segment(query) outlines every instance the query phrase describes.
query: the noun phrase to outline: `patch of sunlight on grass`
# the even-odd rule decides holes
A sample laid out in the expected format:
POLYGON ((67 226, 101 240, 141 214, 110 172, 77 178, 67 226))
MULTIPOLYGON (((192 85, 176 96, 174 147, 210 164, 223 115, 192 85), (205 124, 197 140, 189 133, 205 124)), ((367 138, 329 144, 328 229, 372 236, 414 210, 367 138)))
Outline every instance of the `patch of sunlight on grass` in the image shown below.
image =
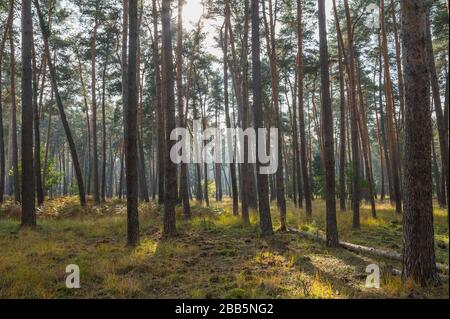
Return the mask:
POLYGON ((369 217, 361 220, 361 224, 368 227, 385 227, 389 224, 388 223, 385 219, 369 217))
POLYGON ((312 283, 309 295, 310 298, 321 299, 327 299, 334 298, 333 290, 332 287, 331 283, 321 278, 317 272, 312 283))
POLYGON ((439 217, 443 217, 447 218, 447 209, 445 208, 441 208, 437 206, 435 206, 433 212, 435 216, 439 217))
POLYGON ((411 280, 403 281, 401 277, 402 276, 393 276, 389 275, 382 278, 382 281, 381 286, 386 290, 388 294, 399 298, 404 298, 408 297, 412 290, 416 288, 416 284, 411 280))
POLYGON ((234 216, 229 214, 220 214, 216 221, 217 225, 219 225, 223 227, 226 227, 239 225, 239 226, 243 225, 242 219, 238 216, 234 216))
POLYGON ((141 240, 141 241, 138 246, 134 249, 130 257, 131 258, 136 258, 140 260, 141 260, 150 256, 154 254, 156 250, 157 246, 157 242, 156 244, 152 239, 144 239, 146 240, 141 240))

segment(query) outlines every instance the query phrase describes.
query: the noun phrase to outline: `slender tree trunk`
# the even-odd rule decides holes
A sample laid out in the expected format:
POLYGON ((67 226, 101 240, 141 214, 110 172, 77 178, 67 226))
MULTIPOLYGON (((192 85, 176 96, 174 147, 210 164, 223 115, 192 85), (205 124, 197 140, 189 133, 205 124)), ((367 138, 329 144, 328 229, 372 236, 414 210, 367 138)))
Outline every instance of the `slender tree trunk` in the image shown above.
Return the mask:
POLYGON ((396 56, 397 76, 398 80, 399 98, 400 102, 400 128, 404 127, 403 126, 404 116, 404 89, 403 72, 402 68, 399 38, 398 33, 397 21, 395 10, 395 5, 394 0, 391 0, 390 6, 391 6, 392 23, 394 39, 395 48, 396 56))
MULTIPOLYGON (((228 89, 228 25, 229 24, 225 23, 225 30, 223 36, 224 72, 224 99, 226 122, 226 127, 231 128, 231 124, 229 104, 228 89)), ((238 201, 238 195, 236 175, 236 167, 234 161, 230 158, 234 158, 233 151, 229 148, 230 164, 230 171, 231 181, 233 208, 233 215, 237 216, 239 214, 238 201)), ((225 14, 228 15, 229 13, 228 5, 228 0, 226 0, 225 14)), ((231 136, 227 136, 227 144, 231 146, 231 136)))
MULTIPOLYGON (((215 163, 215 176, 216 196, 216 201, 221 203, 222 199, 222 178, 221 167, 221 163, 215 163)), ((219 128, 219 124, 218 120, 219 116, 219 111, 217 106, 215 109, 215 126, 219 128)))
MULTIPOLYGON (((204 197, 206 206, 209 207, 209 202, 208 185, 209 181, 208 180, 208 167, 206 161, 203 164, 204 186, 203 184, 204 190, 204 197)), ((207 127, 206 119, 205 110, 206 105, 202 104, 202 102, 199 103, 201 103, 202 115, 202 127, 203 131, 205 131, 207 127)), ((207 143, 205 140, 204 145, 206 148, 207 143)), ((200 101, 202 100, 200 97, 200 101)))
POLYGON ((170 158, 170 150, 175 143, 170 139, 170 135, 175 126, 174 80, 173 75, 173 62, 172 43, 171 20, 171 0, 162 0, 162 52, 162 68, 163 108, 166 113, 165 121, 166 137, 165 178, 164 220, 163 236, 167 238, 176 235, 175 205, 177 189, 177 168, 170 158))
POLYGON ((378 114, 377 108, 375 106, 375 112, 377 129, 376 134, 377 132, 378 149, 380 161, 380 171, 381 169, 380 176, 380 198, 382 202, 384 201, 385 197, 385 160, 383 154, 383 148, 381 138, 381 125, 380 120, 378 114))
POLYGON ((196 164, 196 198, 199 203, 203 203, 203 192, 201 186, 201 169, 200 164, 196 164))
POLYGON ((333 122, 331 105, 328 60, 328 51, 326 25, 325 0, 318 0, 319 16, 319 28, 320 50, 321 87, 322 120, 324 129, 323 139, 324 143, 325 176, 326 198, 326 241, 328 247, 337 247, 339 244, 336 215, 335 188, 335 173, 334 150, 333 127, 333 122))
POLYGON ((94 199, 96 204, 100 203, 99 181, 98 166, 98 159, 97 136, 97 112, 96 89, 96 44, 98 24, 97 12, 95 12, 95 19, 93 32, 91 40, 91 79, 92 111, 92 148, 93 164, 94 194, 94 199))
POLYGON ((15 77, 15 50, 13 30, 11 25, 9 29, 10 50, 11 48, 10 57, 10 82, 11 102, 11 106, 9 120, 9 137, 8 148, 10 167, 12 166, 13 172, 13 177, 12 184, 10 181, 10 193, 14 192, 14 198, 16 202, 21 202, 20 191, 19 173, 18 164, 18 152, 17 137, 16 100, 15 77))
POLYGON ((7 37, 9 33, 13 19, 14 4, 14 0, 9 0, 9 10, 4 32, 0 44, 0 203, 3 203, 4 198, 5 186, 5 152, 3 124, 3 119, 2 92, 1 88, 2 84, 2 79, 3 59, 5 46, 7 37))
POLYGON ((50 105, 48 109, 48 116, 47 133, 45 147, 44 161, 43 174, 43 185, 45 194, 47 195, 46 183, 47 173, 48 160, 50 144, 51 133, 52 123, 52 112, 54 100, 54 93, 52 88, 51 90, 51 94, 50 105))
POLYGON ((91 188, 90 190, 91 182, 91 168, 92 164, 91 155, 91 128, 89 116, 89 109, 87 95, 84 81, 82 65, 81 62, 80 57, 78 57, 79 69, 82 95, 83 95, 84 108, 86 123, 87 139, 86 152, 87 159, 86 157, 85 172, 85 177, 87 189, 87 193, 90 194, 91 188))
POLYGON ((333 0, 334 17, 337 31, 338 35, 338 57, 339 79, 340 103, 340 127, 339 160, 339 187, 340 209, 342 211, 346 211, 346 200, 347 196, 346 191, 345 173, 346 165, 345 155, 346 149, 346 106, 345 91, 344 68, 344 56, 343 52, 344 50, 341 31, 340 26, 339 18, 337 13, 336 2, 337 1, 333 0))
MULTIPOLYGON (((37 201, 38 206, 42 205, 44 201, 44 194, 42 182, 41 163, 41 157, 40 128, 40 119, 38 99, 38 84, 36 62, 36 57, 34 45, 34 39, 32 34, 32 63, 33 73, 32 77, 33 87, 33 110, 34 132, 34 172, 36 189, 37 201)), ((45 56, 43 59, 43 78, 45 73, 45 56)))
POLYGON ((378 83, 379 89, 379 106, 380 120, 381 138, 383 145, 385 164, 388 180, 388 187, 390 199, 390 202, 393 203, 394 197, 392 187, 392 179, 390 159, 387 143, 386 124, 385 126, 386 121, 383 109, 383 88, 382 81, 383 75, 382 68, 383 70, 382 57, 381 32, 378 37, 379 39, 379 79, 378 83))
POLYGON ((165 120, 162 105, 162 89, 161 85, 160 62, 158 44, 158 16, 156 0, 152 0, 153 35, 153 62, 155 70, 155 92, 158 126, 158 148, 157 152, 158 156, 158 203, 161 204, 164 202, 165 168, 165 120))
MULTIPOLYGON (((440 90, 436 71, 435 60, 432 44, 431 25, 430 27, 429 15, 430 13, 428 11, 426 18, 426 51, 429 70, 429 74, 430 78, 436 116, 440 149, 440 153, 442 162, 443 176, 445 177, 445 181, 449 181, 449 151, 448 136, 446 126, 446 120, 444 117, 444 113, 442 109, 440 90)), ((447 190, 447 202, 450 202, 450 195, 447 190)))
MULTIPOLYGON (((260 38, 260 32, 259 27, 260 23, 259 10, 259 0, 251 0, 252 28, 252 71, 253 79, 252 83, 253 97, 253 103, 254 115, 255 129, 263 128, 262 88, 261 83, 260 38)), ((272 235, 273 231, 270 210, 269 197, 269 193, 267 175, 261 174, 260 169, 262 165, 258 157, 257 162, 257 182, 259 206, 260 222, 261 234, 264 236, 272 235)), ((259 151, 259 147, 264 146, 264 141, 260 140, 257 133, 256 144, 256 155, 259 151)))
MULTIPOLYGON (((150 201, 149 196, 146 174, 145 159, 144 147, 143 138, 143 133, 142 129, 143 125, 142 97, 143 97, 143 84, 145 72, 141 72, 141 37, 138 31, 137 40, 137 51, 136 78, 136 90, 137 112, 137 117, 138 127, 137 131, 138 145, 138 184, 140 199, 148 203, 150 201)), ((138 17, 138 25, 137 27, 139 31, 142 25, 143 5, 143 1, 140 1, 140 5, 138 17)))
POLYGON ((137 52, 137 39, 138 35, 137 14, 137 0, 129 0, 128 7, 129 13, 128 17, 129 27, 128 58, 127 79, 127 105, 125 115, 125 134, 124 138, 126 147, 125 156, 127 199, 128 245, 136 245, 139 240, 139 227, 138 204, 138 147, 137 114, 137 92, 136 88, 137 52))
MULTIPOLYGON (((182 16, 183 0, 178 0, 178 13, 177 36, 176 59, 176 71, 177 99, 178 111, 179 127, 186 127, 184 116, 183 86, 182 79, 183 66, 182 47, 182 16)), ((180 196, 182 201, 184 217, 188 219, 191 217, 191 213, 189 200, 188 185, 187 176, 188 178, 188 168, 187 163, 180 163, 180 196)), ((186 104, 186 108, 188 107, 186 104)))
POLYGON ((33 150, 33 90, 32 85, 33 79, 32 58, 33 34, 31 7, 31 0, 22 0, 22 15, 21 19, 22 25, 22 90, 21 98, 22 106, 22 126, 21 130, 22 166, 22 211, 21 226, 36 226, 35 196, 34 181, 33 150))
POLYGON ((402 209, 402 202, 400 190, 399 171, 398 166, 399 160, 396 142, 397 141, 395 129, 393 121, 394 121, 395 113, 393 101, 391 78, 390 77, 390 70, 387 43, 387 36, 386 32, 384 0, 381 0, 380 16, 383 54, 385 82, 384 82, 387 108, 386 116, 387 126, 388 144, 391 161, 391 170, 393 186, 393 190, 396 204, 396 213, 400 214, 402 209))
POLYGON ((353 216, 353 228, 356 229, 360 228, 360 166, 359 141, 357 123, 356 87, 355 82, 355 63, 353 39, 352 23, 348 1, 344 0, 348 38, 348 74, 349 80, 350 96, 348 100, 351 121, 351 132, 353 171, 353 189, 352 194, 353 216))
POLYGON ((307 167, 307 145, 305 129, 304 100, 304 90, 303 83, 304 85, 303 64, 303 40, 302 17, 302 12, 301 1, 297 0, 297 30, 298 44, 297 69, 298 91, 299 122, 300 138, 300 152, 301 174, 298 172, 298 177, 303 179, 303 191, 305 199, 305 207, 307 216, 312 216, 312 199, 311 190, 307 167))
POLYGON ((428 95, 429 89, 429 71, 425 43, 427 36, 426 24, 427 16, 427 8, 424 0, 401 0, 401 13, 404 55, 403 63, 405 75, 405 158, 409 160, 404 162, 404 190, 405 194, 404 211, 404 232, 403 277, 412 279, 424 286, 434 283, 438 279, 435 259, 432 196, 431 149, 432 128, 430 107, 428 95))
POLYGON ((374 185, 371 162, 371 152, 369 136, 365 110, 364 99, 361 83, 360 72, 360 68, 358 64, 358 76, 356 77, 358 89, 359 97, 359 103, 360 109, 358 113, 358 125, 361 138, 363 154, 363 159, 366 171, 366 176, 368 183, 369 200, 371 207, 372 218, 377 218, 376 212, 375 201, 375 192, 373 188, 374 185))
POLYGON ((122 32, 121 59, 122 59, 121 64, 122 70, 121 74, 122 78, 122 94, 123 116, 124 138, 122 147, 121 166, 120 170, 119 193, 119 197, 121 200, 123 193, 125 174, 126 149, 127 137, 127 130, 128 124, 126 123, 128 100, 128 38, 129 16, 129 0, 123 0, 123 10, 122 23, 123 27, 122 32))
MULTIPOLYGON (((107 151, 106 148, 106 71, 108 63, 108 56, 109 52, 105 53, 107 54, 103 70, 102 79, 102 164, 101 187, 101 193, 100 197, 103 202, 106 200, 106 161, 107 163, 106 156, 107 151)), ((109 49, 107 47, 107 52, 109 49)))
MULTIPOLYGON (((276 20, 274 18, 273 11, 272 0, 269 0, 268 4, 269 6, 269 20, 267 22, 265 10, 263 9, 264 16, 264 20, 266 27, 266 32, 267 46, 269 49, 269 58, 271 74, 272 94, 272 101, 274 106, 276 127, 278 128, 278 166, 276 174, 276 184, 277 204, 280 211, 280 221, 281 225, 280 228, 283 232, 287 228, 286 221, 286 206, 284 182, 283 154, 282 149, 283 145, 282 136, 283 135, 281 121, 281 116, 279 104, 279 77, 276 60, 277 52, 276 54, 275 31, 275 24, 276 20)), ((263 8, 265 6, 263 1, 263 8)))
MULTIPOLYGON (((242 47, 242 128, 245 130, 250 127, 249 97, 248 72, 248 62, 247 58, 248 54, 248 44, 249 22, 249 0, 244 0, 244 25, 242 47)), ((249 213, 249 208, 256 209, 256 199, 252 191, 253 183, 253 178, 252 165, 248 163, 249 149, 248 139, 244 139, 244 147, 243 151, 244 161, 241 165, 242 175, 242 189, 241 193, 242 199, 242 216, 244 223, 248 225, 250 224, 249 213)))

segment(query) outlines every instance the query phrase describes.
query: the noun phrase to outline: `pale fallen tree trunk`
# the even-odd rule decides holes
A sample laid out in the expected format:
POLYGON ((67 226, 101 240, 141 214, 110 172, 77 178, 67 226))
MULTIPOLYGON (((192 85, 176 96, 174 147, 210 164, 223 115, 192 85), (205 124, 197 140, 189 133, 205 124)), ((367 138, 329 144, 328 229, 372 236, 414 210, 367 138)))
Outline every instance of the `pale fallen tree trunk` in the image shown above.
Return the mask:
MULTIPOLYGON (((369 254, 375 256, 401 261, 404 259, 401 254, 396 252, 383 250, 381 249, 359 245, 341 241, 340 240, 339 244, 342 248, 360 254, 369 254)), ((320 232, 318 231, 314 233, 293 229, 289 228, 288 232, 310 239, 322 242, 326 242, 325 236, 320 232)), ((449 270, 448 266, 443 264, 437 263, 436 266, 438 270, 448 275, 449 270)))

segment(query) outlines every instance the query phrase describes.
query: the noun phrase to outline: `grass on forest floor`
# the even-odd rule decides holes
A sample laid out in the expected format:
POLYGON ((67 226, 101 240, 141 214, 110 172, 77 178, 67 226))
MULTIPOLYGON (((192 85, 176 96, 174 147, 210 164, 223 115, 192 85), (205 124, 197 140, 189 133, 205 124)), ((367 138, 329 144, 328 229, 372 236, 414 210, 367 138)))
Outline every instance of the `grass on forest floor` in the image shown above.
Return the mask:
MULTIPOLYGON (((319 243, 290 234, 277 232, 272 238, 260 238, 258 234, 258 221, 255 212, 251 216, 252 226, 245 227, 239 218, 231 215, 231 203, 228 198, 221 203, 212 202, 210 209, 191 203, 194 217, 189 221, 182 220, 182 208, 177 209, 179 237, 166 241, 161 240, 162 210, 152 203, 140 205, 140 244, 135 248, 126 247, 126 207, 124 202, 114 199, 98 207, 89 206, 85 211, 81 210, 76 197, 66 197, 47 201, 39 213, 38 226, 35 230, 18 228, 20 209, 9 202, 0 207, 0 298, 378 298, 448 298, 448 281, 441 286, 423 289, 410 282, 405 283, 385 270, 391 267, 401 269, 399 262, 355 254, 343 249, 328 249, 319 243), (365 289, 366 266, 373 263, 381 265, 381 289, 365 289), (65 285, 65 267, 69 264, 78 264, 81 274, 81 289, 67 289, 65 285)), ((355 243, 398 251, 401 247, 401 216, 396 216, 389 204, 378 204, 378 219, 374 220, 364 205, 361 211, 361 230, 351 231, 351 212, 337 213, 341 239, 355 243)), ((288 205, 288 225, 310 231, 324 228, 324 203, 318 200, 313 203, 313 221, 307 221, 303 211, 288 205)), ((446 210, 435 210, 435 218, 438 262, 448 263, 448 239, 446 210)), ((278 213, 273 205, 274 228, 278 228, 278 213)))

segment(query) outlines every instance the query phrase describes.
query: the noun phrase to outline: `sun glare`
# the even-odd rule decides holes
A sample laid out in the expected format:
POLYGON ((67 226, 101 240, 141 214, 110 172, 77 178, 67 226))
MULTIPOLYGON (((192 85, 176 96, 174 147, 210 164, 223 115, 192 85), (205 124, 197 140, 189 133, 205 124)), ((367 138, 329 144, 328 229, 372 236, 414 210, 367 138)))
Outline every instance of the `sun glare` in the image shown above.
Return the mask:
POLYGON ((193 24, 197 23, 199 19, 203 12, 203 6, 201 2, 201 0, 186 0, 186 1, 183 7, 183 19, 185 26, 185 27, 190 28, 193 24))

